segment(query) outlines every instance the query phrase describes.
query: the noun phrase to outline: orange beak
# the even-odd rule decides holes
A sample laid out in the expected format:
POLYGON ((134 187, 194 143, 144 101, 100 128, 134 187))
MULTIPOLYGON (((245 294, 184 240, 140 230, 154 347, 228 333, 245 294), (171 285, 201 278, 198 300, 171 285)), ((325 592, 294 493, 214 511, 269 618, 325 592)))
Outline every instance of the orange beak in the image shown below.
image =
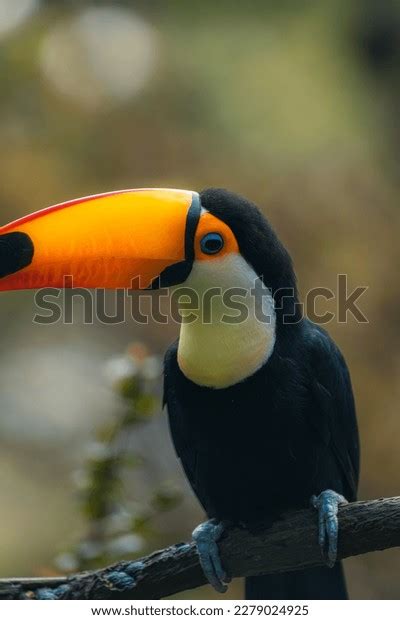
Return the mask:
POLYGON ((31 215, 0 228, 0 291, 49 287, 122 288, 144 289, 180 283, 189 275, 194 257, 194 237, 200 214, 200 201, 197 193, 188 191, 164 189, 138 189, 91 196, 57 205, 31 215))

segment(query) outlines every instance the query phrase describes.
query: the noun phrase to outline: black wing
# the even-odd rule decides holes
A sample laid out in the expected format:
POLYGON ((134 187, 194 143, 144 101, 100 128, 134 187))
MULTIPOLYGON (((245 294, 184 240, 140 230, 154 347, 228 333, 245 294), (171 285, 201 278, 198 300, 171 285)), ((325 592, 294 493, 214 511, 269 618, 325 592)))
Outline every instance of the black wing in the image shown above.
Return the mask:
POLYGON ((313 426, 323 435, 323 442, 332 457, 343 484, 343 492, 347 499, 353 502, 356 498, 359 474, 359 440, 354 399, 349 372, 343 356, 337 346, 324 330, 309 321, 305 321, 307 349, 309 354, 311 389, 315 405, 313 409, 314 413, 313 426), (324 421, 321 425, 321 416, 324 421))

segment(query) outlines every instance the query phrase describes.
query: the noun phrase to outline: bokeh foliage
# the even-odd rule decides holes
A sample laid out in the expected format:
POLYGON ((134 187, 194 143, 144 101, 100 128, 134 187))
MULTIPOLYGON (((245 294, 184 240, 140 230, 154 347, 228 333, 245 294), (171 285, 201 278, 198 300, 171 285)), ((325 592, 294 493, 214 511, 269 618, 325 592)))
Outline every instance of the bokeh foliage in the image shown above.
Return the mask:
MULTIPOLYGON (((62 571, 74 572, 93 568, 143 553, 154 541, 155 533, 153 523, 156 517, 179 506, 181 497, 178 489, 165 481, 152 491, 147 504, 125 502, 127 495, 123 485, 127 483, 125 472, 146 466, 146 458, 133 450, 132 439, 138 426, 148 423, 160 409, 157 385, 162 380, 162 363, 156 356, 152 356, 142 344, 134 343, 124 355, 110 360, 107 374, 114 390, 124 406, 96 430, 94 439, 87 447, 87 458, 75 475, 76 485, 79 491, 82 516, 86 523, 86 534, 75 547, 60 554, 56 560, 56 566, 62 571)), ((135 496, 133 487, 129 490, 135 496)))

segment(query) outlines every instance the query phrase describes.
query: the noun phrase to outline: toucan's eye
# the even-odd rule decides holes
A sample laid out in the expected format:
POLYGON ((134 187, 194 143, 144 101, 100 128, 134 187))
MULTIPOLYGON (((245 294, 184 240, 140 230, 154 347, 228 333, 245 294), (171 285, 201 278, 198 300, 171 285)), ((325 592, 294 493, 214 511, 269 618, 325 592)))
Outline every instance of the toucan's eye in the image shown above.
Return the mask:
POLYGON ((208 233, 201 239, 200 244, 201 249, 203 253, 210 255, 218 253, 224 247, 224 242, 223 238, 220 234, 216 233, 208 233))

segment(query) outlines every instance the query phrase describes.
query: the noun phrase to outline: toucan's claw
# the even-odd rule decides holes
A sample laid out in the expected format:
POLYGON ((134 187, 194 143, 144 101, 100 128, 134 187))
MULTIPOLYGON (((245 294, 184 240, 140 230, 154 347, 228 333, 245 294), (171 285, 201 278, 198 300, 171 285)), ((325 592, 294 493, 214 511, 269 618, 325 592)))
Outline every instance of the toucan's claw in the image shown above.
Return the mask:
POLYGON ((312 496, 311 501, 311 505, 318 510, 319 524, 319 543, 322 556, 328 567, 332 568, 336 562, 337 558, 338 538, 338 506, 342 504, 346 504, 347 500, 341 495, 332 490, 327 490, 322 492, 319 496, 312 496))
POLYGON ((214 519, 209 520, 209 521, 202 523, 194 530, 192 535, 196 545, 199 558, 203 571, 207 579, 216 591, 224 594, 227 590, 227 585, 231 580, 222 566, 218 547, 217 543, 221 536, 224 530, 223 522, 219 522, 214 519))

